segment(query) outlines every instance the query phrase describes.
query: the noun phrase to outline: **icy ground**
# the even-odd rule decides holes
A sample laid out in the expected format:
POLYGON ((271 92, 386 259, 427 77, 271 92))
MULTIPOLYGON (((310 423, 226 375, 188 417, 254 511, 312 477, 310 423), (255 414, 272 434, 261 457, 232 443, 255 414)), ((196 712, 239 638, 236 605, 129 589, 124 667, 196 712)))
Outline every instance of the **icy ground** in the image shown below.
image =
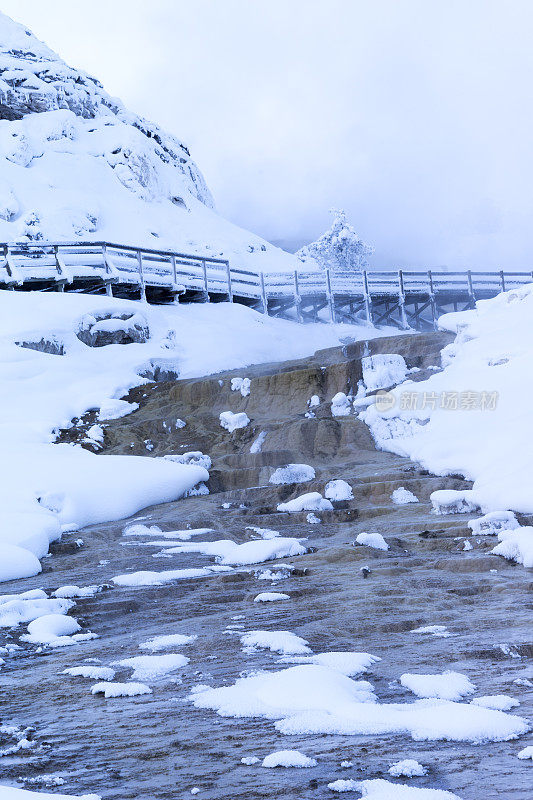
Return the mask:
MULTIPOLYGON (((360 338, 374 334, 365 327, 310 325, 304 329, 295 323, 272 319, 239 305, 221 304, 157 307, 135 302, 72 294, 4 292, 0 292, 0 461, 3 470, 0 485, 0 581, 37 574, 50 542, 58 538, 62 531, 98 522, 126 517, 149 505, 176 499, 209 477, 203 461, 192 457, 185 463, 170 459, 98 455, 109 419, 125 419, 137 407, 120 400, 131 388, 145 383, 158 367, 182 376, 204 375, 224 368, 241 368, 249 364, 304 356, 320 348, 337 344, 342 337, 360 338), (53 444, 56 430, 70 426, 71 421, 91 409, 99 412, 99 421, 86 432, 87 449, 69 444, 53 444), (90 347, 76 336, 82 330, 104 334, 140 330, 146 341, 90 347)), ((187 424, 175 416, 174 427, 187 424)))
MULTIPOLYGON (((489 553, 498 537, 494 518, 470 525, 472 513, 433 513, 434 492, 465 493, 469 485, 457 477, 438 478, 424 473, 401 457, 376 451, 366 426, 353 414, 333 419, 330 400, 342 376, 357 369, 339 350, 292 366, 249 368, 250 394, 231 391, 232 372, 203 379, 140 387, 130 396, 140 408, 105 425, 104 452, 120 453, 150 437, 155 455, 190 452, 210 468, 209 493, 146 509, 132 521, 102 523, 64 536, 44 563, 43 575, 7 584, 0 605, 1 686, 10 689, 0 740, 0 768, 14 785, 35 788, 31 781, 42 773, 63 781, 63 791, 151 799, 196 794, 209 800, 231 797, 325 800, 341 791, 352 797, 482 800, 495 791, 507 800, 529 800, 531 765, 527 757, 533 685, 527 571, 489 553), (328 507, 315 512, 321 524, 310 524, 308 511, 278 511, 278 506, 308 494, 322 496, 337 481, 328 507), (60 618, 73 631, 56 636, 97 635, 66 646, 27 637, 28 628, 46 633, 60 618), (292 463, 309 466, 307 483, 271 483, 270 475, 292 463), (230 434, 219 425, 219 408, 248 413, 251 424, 230 434), (355 544, 361 533, 380 534, 388 550, 355 544), (417 503, 397 504, 391 499, 400 487, 416 496, 417 503), (266 432, 260 453, 249 453, 259 429, 266 432), (283 602, 254 602, 260 593, 283 595, 283 602), (306 417, 309 397, 319 395, 313 418, 306 417), (187 424, 168 430, 169 412, 187 424)), ((370 343, 377 349, 392 345, 390 341, 370 343)))

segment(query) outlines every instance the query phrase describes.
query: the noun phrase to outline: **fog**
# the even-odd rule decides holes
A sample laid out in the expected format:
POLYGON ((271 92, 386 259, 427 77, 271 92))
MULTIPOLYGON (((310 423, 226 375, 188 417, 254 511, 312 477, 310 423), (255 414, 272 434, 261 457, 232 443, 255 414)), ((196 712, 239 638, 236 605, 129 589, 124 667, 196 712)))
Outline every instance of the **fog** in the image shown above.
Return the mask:
POLYGON ((120 97, 128 107, 158 122, 184 140, 205 175, 221 213, 242 226, 288 246, 314 239, 329 225, 329 208, 344 208, 361 237, 375 246, 374 265, 533 269, 533 238, 530 231, 533 208, 532 101, 533 50, 530 43, 533 5, 525 0, 371 0, 263 0, 142 0, 92 0, 91 4, 64 0, 2 0, 2 11, 30 28, 68 62, 97 76, 109 92, 120 97))

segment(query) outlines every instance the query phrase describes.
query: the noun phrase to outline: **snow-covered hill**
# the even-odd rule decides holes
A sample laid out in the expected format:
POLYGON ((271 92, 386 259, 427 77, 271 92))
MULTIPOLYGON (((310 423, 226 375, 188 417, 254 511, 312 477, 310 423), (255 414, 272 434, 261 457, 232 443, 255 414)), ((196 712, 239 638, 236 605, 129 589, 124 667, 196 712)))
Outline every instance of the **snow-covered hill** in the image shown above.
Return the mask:
POLYGON ((265 271, 293 270, 299 263, 295 257, 221 218, 215 211, 213 200, 203 177, 183 143, 156 125, 127 111, 119 100, 108 95, 96 79, 66 64, 27 29, 0 13, 0 242, 39 240, 64 240, 89 239, 198 253, 229 258, 233 266, 265 271))

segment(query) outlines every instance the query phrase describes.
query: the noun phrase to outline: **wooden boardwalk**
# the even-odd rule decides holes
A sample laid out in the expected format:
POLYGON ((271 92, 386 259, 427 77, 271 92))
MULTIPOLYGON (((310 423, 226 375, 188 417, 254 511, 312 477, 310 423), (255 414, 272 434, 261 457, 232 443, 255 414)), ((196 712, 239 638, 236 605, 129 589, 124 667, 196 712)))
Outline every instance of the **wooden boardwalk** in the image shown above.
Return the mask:
POLYGON ((104 242, 39 242, 21 245, 0 245, 0 288, 16 290, 66 291, 96 293, 147 300, 154 303, 167 303, 179 296, 180 302, 239 302, 269 315, 304 322, 367 322, 373 325, 422 330, 433 329, 439 316, 447 311, 473 309, 476 300, 490 298, 505 290, 519 287, 533 281, 533 272, 463 272, 415 271, 319 272, 297 271, 290 273, 258 273, 233 267, 224 259, 151 249, 144 249, 104 242))

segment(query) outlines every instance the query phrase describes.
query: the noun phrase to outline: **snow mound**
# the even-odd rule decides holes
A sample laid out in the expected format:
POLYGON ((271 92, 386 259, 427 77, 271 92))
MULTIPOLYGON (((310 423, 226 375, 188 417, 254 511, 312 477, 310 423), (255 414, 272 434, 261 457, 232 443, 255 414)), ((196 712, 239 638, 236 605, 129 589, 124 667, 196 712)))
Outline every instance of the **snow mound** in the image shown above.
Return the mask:
POLYGON ((92 639, 97 638, 96 634, 88 633, 80 634, 81 627, 75 618, 55 613, 41 616, 30 623, 27 628, 28 633, 21 636, 21 641, 53 647, 60 647, 67 646, 92 639))
POLYGON ((365 800, 461 800, 461 798, 454 793, 439 789, 423 788, 412 787, 405 784, 398 784, 392 783, 383 779, 375 779, 373 780, 366 780, 358 783, 356 788, 362 793, 361 797, 365 800))
POLYGON ((101 591, 102 587, 98 585, 94 585, 85 587, 80 587, 76 585, 65 585, 52 592, 52 596, 59 598, 85 598, 92 597, 101 591))
POLYGON ((145 684, 137 682, 101 682, 91 686, 91 694, 104 694, 104 698, 129 697, 153 693, 150 687, 145 684))
POLYGON ((269 479, 270 483, 275 485, 304 483, 315 479, 315 471, 313 467, 303 464, 288 464, 284 466, 277 468, 272 474, 269 479))
POLYGON ((259 594, 254 598, 254 602, 272 602, 286 600, 290 600, 290 595, 282 593, 272 592, 264 592, 259 594))
POLYGON ((417 497, 410 491, 404 487, 400 487, 392 492, 391 497, 392 502, 398 505, 404 505, 412 503, 418 503, 419 501, 417 497))
POLYGON ((250 423, 250 420, 246 413, 242 412, 238 413, 234 413, 230 411, 220 412, 219 418, 220 420, 220 425, 230 433, 234 432, 236 430, 244 428, 250 423))
POLYGON ((477 697, 471 700, 472 704, 491 709, 503 711, 507 711, 515 707, 519 706, 519 702, 516 699, 506 695, 488 695, 477 697))
POLYGON ((63 670, 61 674, 64 674, 75 677, 82 677, 100 681, 111 681, 115 676, 115 670, 109 667, 101 667, 87 664, 69 668, 63 670))
POLYGON ((354 499, 352 488, 347 482, 341 479, 337 479, 328 482, 325 487, 324 496, 331 501, 346 501, 354 499))
POLYGON ((457 514, 477 511, 479 507, 474 499, 474 494, 472 490, 437 490, 430 495, 430 499, 432 504, 434 513, 442 515, 447 514, 457 514))
POLYGON ((309 757, 297 750, 280 750, 267 755, 262 762, 262 767, 270 768, 285 767, 308 768, 318 765, 316 759, 309 757))
MULTIPOLYGON (((43 792, 40 791, 36 792, 24 789, 21 789, 10 786, 0 786, 0 800, 101 800, 101 796, 95 794, 71 795, 43 792)), ((0 19, 1 24, 1 16, 0 19)))
POLYGON ((399 777, 403 776, 408 777, 421 777, 427 774, 425 767, 415 760, 411 759, 405 759, 391 765, 388 771, 389 774, 394 777, 399 777))
POLYGON ((333 506, 330 500, 323 498, 321 494, 317 492, 310 492, 302 495, 289 501, 277 505, 277 511, 284 512, 295 513, 305 511, 317 511, 332 510, 333 506))
POLYGON ((517 755, 518 758, 522 760, 529 760, 529 759, 533 760, 533 746, 527 746, 527 747, 521 750, 517 755))
POLYGON ((351 411, 351 402, 347 395, 343 392, 337 392, 333 397, 331 401, 331 410, 332 416, 348 416, 351 411))
POLYGON ((509 511, 494 511, 488 513, 481 517, 469 521, 468 526, 472 531, 473 535, 479 536, 486 535, 495 535, 505 530, 512 530, 520 527, 518 522, 513 512, 509 511))
POLYGON ((40 617, 53 614, 58 615, 66 614, 69 609, 75 604, 67 599, 48 599, 45 593, 40 590, 32 590, 18 595, 5 595, 0 598, 0 628, 7 627, 15 627, 22 623, 32 622, 40 617))
POLYGON ((523 565, 527 568, 533 568, 533 527, 529 526, 525 526, 512 530, 506 530, 502 531, 497 535, 500 542, 490 553, 501 556, 508 560, 511 560, 523 565))
POLYGON ((222 571, 231 571, 231 567, 211 566, 204 568, 189 568, 173 570, 167 570, 159 572, 155 571, 140 571, 114 576, 112 579, 113 583, 120 586, 145 586, 160 585, 177 580, 204 578, 222 571))
POLYGON ((441 674, 414 674, 406 673, 401 676, 400 683, 419 697, 428 698, 437 698, 445 700, 459 700, 464 696, 473 693, 476 687, 465 675, 451 671, 446 671, 441 674))
POLYGON ((149 650, 153 652, 157 652, 172 647, 178 647, 189 644, 199 638, 195 635, 173 634, 167 634, 165 635, 158 635, 143 643, 139 644, 139 649, 149 650))
POLYGON ((347 651, 331 651, 306 657, 294 658, 296 657, 286 657, 279 660, 286 662, 310 663, 324 666, 350 677, 366 672, 369 667, 382 659, 378 657, 367 653, 347 651))
POLYGON ((388 544, 382 535, 376 532, 372 533, 360 532, 354 541, 358 544, 370 547, 374 549, 385 551, 389 551, 389 546, 388 544))
POLYGON ((523 718, 473 705, 439 700, 418 700, 412 703, 377 703, 371 685, 366 681, 355 681, 339 672, 317 664, 304 664, 273 672, 262 672, 239 678, 232 685, 213 688, 204 685, 193 687, 188 698, 197 708, 212 709, 221 716, 239 718, 261 718, 273 720, 278 731, 285 734, 325 734, 358 735, 409 734, 416 740, 439 740, 481 742, 513 739, 529 730, 529 723, 523 718))
POLYGON ((307 646, 308 642, 304 639, 288 631, 252 631, 244 634, 240 637, 241 643, 245 652, 251 653, 261 649, 266 649, 276 653, 287 654, 302 654, 311 653, 311 649, 307 646))
POLYGON ((306 549, 297 538, 275 537, 271 539, 252 540, 241 544, 237 544, 231 540, 220 540, 213 542, 200 542, 181 544, 163 551, 168 554, 173 555, 181 553, 199 553, 216 557, 219 564, 229 566, 242 566, 256 564, 275 559, 306 554, 306 549))
POLYGON ((187 665, 190 659, 180 654, 164 654, 162 655, 145 655, 132 657, 121 660, 115 663, 121 666, 133 668, 132 679, 143 682, 157 680, 178 669, 187 665))

